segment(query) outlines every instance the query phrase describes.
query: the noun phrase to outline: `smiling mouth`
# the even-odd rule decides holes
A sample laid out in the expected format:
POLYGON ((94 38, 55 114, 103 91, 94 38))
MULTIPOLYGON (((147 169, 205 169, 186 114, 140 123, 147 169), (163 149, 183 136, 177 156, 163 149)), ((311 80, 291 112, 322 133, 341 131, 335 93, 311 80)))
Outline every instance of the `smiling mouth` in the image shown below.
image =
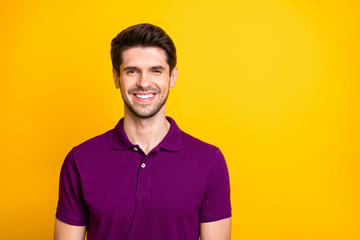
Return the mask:
POLYGON ((152 98, 156 95, 154 94, 133 94, 138 98, 143 99, 147 99, 152 98))
POLYGON ((133 95, 136 101, 142 103, 150 103, 154 98, 156 94, 157 93, 134 93, 133 95))

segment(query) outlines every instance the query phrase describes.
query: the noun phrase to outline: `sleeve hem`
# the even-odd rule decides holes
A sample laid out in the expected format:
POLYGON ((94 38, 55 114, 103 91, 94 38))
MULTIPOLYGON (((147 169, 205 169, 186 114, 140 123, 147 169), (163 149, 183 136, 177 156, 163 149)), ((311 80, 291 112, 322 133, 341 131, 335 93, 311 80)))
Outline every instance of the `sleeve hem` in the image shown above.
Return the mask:
POLYGON ((58 212, 56 214, 56 218, 61 221, 65 223, 70 225, 81 226, 85 226, 87 225, 87 221, 82 219, 75 219, 67 217, 58 212))
POLYGON ((200 223, 211 222, 220 220, 231 217, 232 215, 231 210, 228 211, 224 212, 223 212, 219 214, 207 216, 200 216, 200 223))

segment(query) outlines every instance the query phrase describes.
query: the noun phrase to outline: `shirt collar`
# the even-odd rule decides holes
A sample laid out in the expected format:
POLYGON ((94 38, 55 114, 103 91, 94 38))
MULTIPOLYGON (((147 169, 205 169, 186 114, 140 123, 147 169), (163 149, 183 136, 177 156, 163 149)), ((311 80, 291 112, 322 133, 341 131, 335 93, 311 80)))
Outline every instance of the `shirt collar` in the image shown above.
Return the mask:
MULTIPOLYGON (((166 117, 166 119, 171 123, 170 128, 164 139, 162 140, 156 148, 158 148, 170 151, 179 151, 181 142, 181 131, 180 129, 175 122, 171 117, 166 117)), ((115 127, 114 130, 113 145, 114 149, 120 150, 124 150, 129 149, 135 146, 135 145, 131 143, 126 134, 123 127, 123 123, 124 119, 122 118, 115 127)))

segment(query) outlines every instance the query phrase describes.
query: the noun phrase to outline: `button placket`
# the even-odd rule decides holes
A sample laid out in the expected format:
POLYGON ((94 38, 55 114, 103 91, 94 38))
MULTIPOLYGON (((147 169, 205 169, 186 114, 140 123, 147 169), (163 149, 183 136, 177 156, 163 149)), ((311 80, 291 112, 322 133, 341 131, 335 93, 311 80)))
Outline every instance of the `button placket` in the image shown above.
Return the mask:
POLYGON ((143 160, 139 167, 138 184, 137 192, 147 191, 150 191, 151 181, 150 160, 149 156, 146 156, 143 160))

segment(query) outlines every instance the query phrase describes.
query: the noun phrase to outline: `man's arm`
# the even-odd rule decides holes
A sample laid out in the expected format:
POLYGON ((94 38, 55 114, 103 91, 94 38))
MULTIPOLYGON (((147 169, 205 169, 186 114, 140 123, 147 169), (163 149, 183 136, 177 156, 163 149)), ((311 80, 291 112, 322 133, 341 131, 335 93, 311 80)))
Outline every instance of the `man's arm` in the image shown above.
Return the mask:
POLYGON ((231 218, 228 218, 212 222, 200 223, 200 239, 203 240, 230 240, 231 238, 231 218))
POLYGON ((56 218, 55 227, 55 234, 54 239, 57 240, 85 240, 86 226, 76 226, 67 224, 57 219, 56 218))

